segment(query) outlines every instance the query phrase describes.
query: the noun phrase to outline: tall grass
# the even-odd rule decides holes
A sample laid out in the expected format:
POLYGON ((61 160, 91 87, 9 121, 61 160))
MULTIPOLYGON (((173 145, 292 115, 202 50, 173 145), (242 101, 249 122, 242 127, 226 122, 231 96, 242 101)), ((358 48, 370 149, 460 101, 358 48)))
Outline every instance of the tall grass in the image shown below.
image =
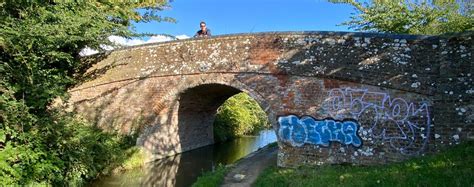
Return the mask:
POLYGON ((439 154, 414 159, 401 163, 396 163, 387 165, 373 166, 350 166, 332 165, 317 167, 303 167, 295 169, 289 169, 273 167, 266 169, 262 175, 258 178, 254 186, 333 186, 474 186, 474 142, 471 141, 457 146, 439 154))
POLYGON ((221 165, 220 165, 213 171, 206 172, 201 176, 197 179, 197 181, 191 186, 194 187, 216 187, 220 185, 224 180, 226 173, 232 168, 221 165))

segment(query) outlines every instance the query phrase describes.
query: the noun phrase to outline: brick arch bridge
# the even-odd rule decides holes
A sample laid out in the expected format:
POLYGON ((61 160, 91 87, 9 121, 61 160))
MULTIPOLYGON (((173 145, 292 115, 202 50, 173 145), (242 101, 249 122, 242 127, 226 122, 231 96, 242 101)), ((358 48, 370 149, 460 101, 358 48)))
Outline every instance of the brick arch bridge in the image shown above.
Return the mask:
POLYGON ((97 56, 83 77, 83 81, 70 91, 71 96, 69 102, 82 117, 102 128, 126 134, 139 134, 137 144, 147 149, 151 154, 150 159, 171 155, 214 143, 212 125, 217 108, 229 97, 240 92, 246 92, 257 101, 267 114, 277 134, 279 144, 278 165, 283 166, 293 166, 304 164, 344 163, 373 164, 402 160, 409 157, 439 150, 444 147, 472 138, 474 114, 473 98, 474 92, 473 86, 472 33, 442 37, 356 33, 314 32, 283 32, 229 35, 203 39, 189 39, 131 47, 113 51, 108 54, 97 56))

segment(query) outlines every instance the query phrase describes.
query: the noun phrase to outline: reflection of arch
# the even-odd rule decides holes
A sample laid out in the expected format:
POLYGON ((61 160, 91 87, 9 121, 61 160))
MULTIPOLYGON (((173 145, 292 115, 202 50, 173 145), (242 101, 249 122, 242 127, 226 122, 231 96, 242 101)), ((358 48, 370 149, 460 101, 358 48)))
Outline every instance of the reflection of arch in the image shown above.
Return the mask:
MULTIPOLYGON (((240 82, 236 81, 225 82, 202 79, 202 81, 193 82, 191 81, 182 81, 185 79, 193 79, 187 77, 180 81, 186 82, 186 84, 179 84, 174 88, 170 89, 166 95, 156 102, 166 108, 165 112, 160 112, 158 119, 154 124, 150 125, 145 129, 137 140, 137 144, 144 147, 153 154, 151 159, 159 158, 194 149, 214 143, 213 130, 213 124, 217 108, 223 104, 228 98, 240 92, 244 92, 250 95, 266 113, 275 130, 277 126, 275 115, 271 110, 268 104, 261 95, 240 82)), ((151 107, 156 109, 156 106, 151 107)))

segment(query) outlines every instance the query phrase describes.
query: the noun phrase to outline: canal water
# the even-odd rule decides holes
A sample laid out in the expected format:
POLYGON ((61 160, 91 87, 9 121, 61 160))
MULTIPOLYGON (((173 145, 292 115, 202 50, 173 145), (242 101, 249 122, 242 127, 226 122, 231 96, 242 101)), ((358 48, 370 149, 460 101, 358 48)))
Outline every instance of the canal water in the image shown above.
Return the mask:
POLYGON ((203 172, 211 171, 221 164, 225 165, 230 164, 247 155, 277 140, 274 130, 263 130, 256 136, 247 136, 231 141, 212 145, 201 148, 166 158, 150 163, 146 167, 130 170, 116 175, 105 177, 93 182, 90 186, 169 186, 184 187, 191 186, 203 172))

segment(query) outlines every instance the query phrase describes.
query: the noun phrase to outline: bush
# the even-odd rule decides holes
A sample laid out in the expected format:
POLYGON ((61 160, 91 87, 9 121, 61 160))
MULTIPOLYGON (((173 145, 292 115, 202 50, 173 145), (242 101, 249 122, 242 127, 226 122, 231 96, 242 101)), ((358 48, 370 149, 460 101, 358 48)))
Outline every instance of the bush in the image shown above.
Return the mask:
POLYGON ((60 185, 67 184, 81 184, 89 180, 96 178, 99 174, 110 172, 106 168, 120 163, 127 157, 123 152, 134 144, 131 137, 120 136, 104 132, 81 121, 76 119, 70 115, 52 111, 49 116, 39 116, 28 113, 28 109, 24 103, 13 99, 6 92, 0 99, 1 106, 0 143, 0 186, 16 184, 22 184, 22 185, 43 183, 60 185))
POLYGON ((256 101, 251 98, 248 94, 244 93, 239 93, 230 98, 226 101, 218 109, 214 124, 214 137, 217 142, 221 141, 225 141, 246 135, 251 135, 257 133, 265 128, 270 127, 266 113, 262 110, 256 101))
POLYGON ((78 53, 87 46, 104 51, 99 46, 104 44, 112 45, 107 38, 112 35, 129 37, 138 35, 128 28, 133 21, 142 22, 169 20, 156 15, 168 1, 152 2, 118 2, 86 1, 82 2, 38 1, 1 1, 0 6, 0 140, 0 186, 18 184, 22 185, 33 184, 51 184, 61 186, 70 183, 76 184, 95 178, 98 174, 108 172, 108 168, 121 162, 127 155, 124 151, 133 144, 130 137, 106 133, 80 120, 74 118, 72 114, 49 109, 51 102, 59 96, 66 100, 67 89, 73 86, 90 64, 83 63, 78 53), (146 8, 139 12, 138 8, 146 8))

